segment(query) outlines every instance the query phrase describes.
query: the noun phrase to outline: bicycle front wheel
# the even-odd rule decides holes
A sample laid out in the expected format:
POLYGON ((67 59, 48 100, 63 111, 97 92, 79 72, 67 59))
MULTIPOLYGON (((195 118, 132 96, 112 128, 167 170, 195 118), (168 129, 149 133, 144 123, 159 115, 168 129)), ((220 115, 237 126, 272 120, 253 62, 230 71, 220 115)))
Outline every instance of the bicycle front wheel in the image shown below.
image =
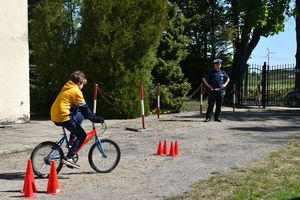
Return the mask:
POLYGON ((95 143, 93 144, 90 149, 88 157, 90 166, 97 172, 102 173, 107 173, 112 171, 118 164, 120 160, 121 154, 119 146, 113 141, 109 139, 101 139, 101 143, 103 152, 105 152, 105 156, 100 151, 97 146, 99 144, 95 143))
POLYGON ((50 173, 51 165, 52 161, 56 161, 56 170, 58 174, 59 172, 63 166, 62 160, 64 156, 64 154, 62 150, 56 143, 49 141, 46 142, 43 142, 36 146, 32 152, 30 157, 32 162, 33 171, 38 177, 43 178, 48 177, 50 173))

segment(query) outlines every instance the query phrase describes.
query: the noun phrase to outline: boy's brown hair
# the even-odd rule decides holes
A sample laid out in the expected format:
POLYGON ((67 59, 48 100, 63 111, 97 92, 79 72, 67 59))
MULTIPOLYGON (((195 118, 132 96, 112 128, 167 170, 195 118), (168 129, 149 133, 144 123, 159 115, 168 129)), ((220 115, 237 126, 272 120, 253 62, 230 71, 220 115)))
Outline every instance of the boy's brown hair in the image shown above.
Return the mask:
POLYGON ((84 73, 81 71, 74 71, 70 76, 70 80, 74 83, 76 84, 81 83, 79 84, 83 83, 85 85, 87 82, 87 80, 84 73))

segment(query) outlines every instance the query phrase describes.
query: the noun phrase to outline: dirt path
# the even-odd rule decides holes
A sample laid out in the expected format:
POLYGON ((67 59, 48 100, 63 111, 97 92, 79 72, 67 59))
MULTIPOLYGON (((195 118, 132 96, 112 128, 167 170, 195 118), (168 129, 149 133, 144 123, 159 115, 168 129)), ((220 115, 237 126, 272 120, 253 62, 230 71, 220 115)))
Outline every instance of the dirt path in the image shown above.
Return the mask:
MULTIPOLYGON (((196 181, 205 179, 217 172, 223 172, 244 165, 255 159, 259 159, 268 154, 281 148, 300 131, 300 111, 288 109, 264 110, 237 110, 234 114, 230 108, 225 108, 223 114, 223 122, 213 122, 205 123, 198 112, 193 112, 165 115, 161 115, 160 121, 154 116, 146 117, 146 130, 141 132, 129 131, 142 128, 140 119, 128 120, 108 120, 109 133, 104 135, 116 141, 120 146, 122 154, 120 165, 110 174, 89 174, 93 170, 87 165, 86 152, 80 153, 82 169, 76 171, 65 169, 60 174, 61 185, 65 191, 64 194, 55 196, 55 199, 78 199, 82 198, 89 199, 162 199, 167 196, 180 194, 188 190, 190 185, 196 181), (168 144, 172 141, 178 140, 180 153, 179 157, 159 156, 155 155, 159 140, 167 140, 168 144), (125 130, 126 126, 130 130, 125 130)), ((24 171, 24 165, 20 167, 12 167, 2 163, 0 169, 4 171, 0 177, 2 195, 10 198, 13 194, 2 192, 16 189, 14 185, 8 186, 8 182, 4 179, 5 175, 24 171), (7 189, 2 188, 6 183, 7 189)), ((18 159, 26 159, 26 152, 19 155, 18 159)), ((44 199, 52 198, 44 194, 37 194, 44 199)), ((6 156, 0 159, 12 159, 6 156)), ((22 179, 17 183, 22 185, 22 179)))

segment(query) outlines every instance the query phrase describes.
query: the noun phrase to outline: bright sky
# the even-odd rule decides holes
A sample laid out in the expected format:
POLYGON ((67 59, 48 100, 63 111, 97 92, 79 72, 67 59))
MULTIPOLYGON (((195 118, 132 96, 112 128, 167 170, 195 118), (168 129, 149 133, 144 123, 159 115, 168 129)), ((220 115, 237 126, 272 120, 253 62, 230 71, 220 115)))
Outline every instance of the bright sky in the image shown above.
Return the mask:
POLYGON ((295 18, 290 18, 285 24, 285 31, 281 32, 277 35, 268 38, 262 37, 261 38, 258 44, 252 53, 251 57, 248 62, 248 64, 263 64, 265 61, 268 65, 268 51, 269 53, 269 65, 293 64, 295 63, 296 45, 295 18))

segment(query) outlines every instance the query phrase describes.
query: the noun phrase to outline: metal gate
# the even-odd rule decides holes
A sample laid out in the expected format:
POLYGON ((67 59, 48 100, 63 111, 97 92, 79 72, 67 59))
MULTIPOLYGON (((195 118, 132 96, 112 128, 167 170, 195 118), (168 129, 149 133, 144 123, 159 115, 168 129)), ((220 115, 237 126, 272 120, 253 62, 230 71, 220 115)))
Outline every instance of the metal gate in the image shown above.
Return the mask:
POLYGON ((269 66, 265 64, 263 65, 249 65, 246 70, 239 93, 240 97, 240 101, 241 105, 246 106, 261 106, 263 107, 268 106, 284 106, 284 101, 283 96, 288 92, 295 89, 295 65, 293 64, 279 65, 269 66))

